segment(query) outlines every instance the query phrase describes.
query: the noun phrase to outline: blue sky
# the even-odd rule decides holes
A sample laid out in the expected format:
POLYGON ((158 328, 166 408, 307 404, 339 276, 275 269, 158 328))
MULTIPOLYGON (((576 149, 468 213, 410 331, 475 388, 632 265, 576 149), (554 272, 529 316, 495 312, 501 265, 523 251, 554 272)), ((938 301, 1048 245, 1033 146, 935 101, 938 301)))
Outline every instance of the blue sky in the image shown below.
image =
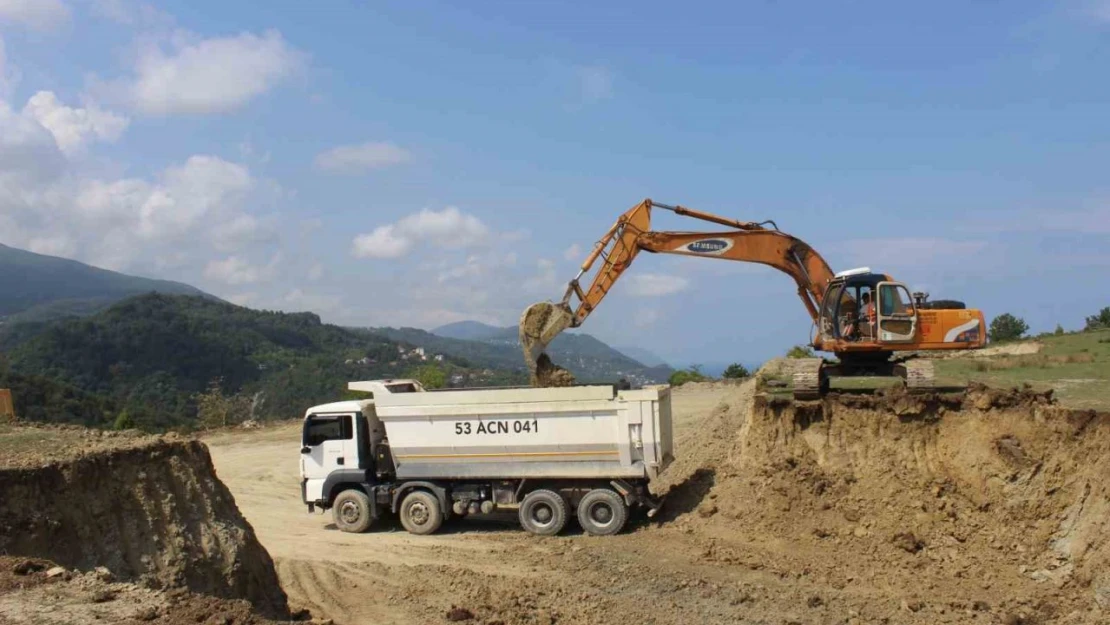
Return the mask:
MULTIPOLYGON (((963 299, 992 317, 1006 311, 1025 317, 1036 331, 1075 327, 1107 302, 1110 228, 1110 4, 1106 0, 1047 2, 820 3, 518 2, 143 2, 128 0, 0 0, 0 242, 143 275, 184 280, 230 300, 259 308, 315 311, 331 322, 361 325, 406 325, 429 328, 461 318, 510 325, 531 301, 558 298, 585 252, 621 212, 646 197, 748 220, 769 219, 814 245, 836 270, 867 265, 941 298, 963 299)), ((808 339, 809 321, 788 278, 767 268, 701 259, 642 256, 583 328, 612 344, 648 347, 675 363, 763 360, 808 339)), ((702 225, 663 215, 656 229, 700 229, 702 225)))

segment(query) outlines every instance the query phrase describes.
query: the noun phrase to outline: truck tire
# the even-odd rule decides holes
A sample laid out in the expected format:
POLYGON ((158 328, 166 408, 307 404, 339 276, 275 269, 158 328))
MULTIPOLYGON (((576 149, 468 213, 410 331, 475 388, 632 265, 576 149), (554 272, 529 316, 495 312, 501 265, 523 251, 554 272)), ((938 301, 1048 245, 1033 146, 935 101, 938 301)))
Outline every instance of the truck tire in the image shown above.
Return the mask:
POLYGON ((599 488, 591 491, 582 498, 578 506, 577 516, 581 526, 586 533, 596 536, 607 536, 619 533, 624 527, 627 521, 629 512, 628 507, 624 500, 618 493, 606 488, 599 488))
POLYGON ((373 519, 370 499, 365 493, 359 490, 350 489, 341 492, 335 499, 333 503, 333 515, 336 526, 342 531, 352 533, 363 533, 371 526, 373 519))
POLYGON ((430 535, 439 529, 443 521, 443 516, 439 501, 433 494, 420 490, 414 490, 407 495, 402 502, 400 509, 400 519, 403 526, 408 532, 417 535, 430 535))
POLYGON ((567 522, 569 514, 566 500, 559 494, 553 491, 545 489, 539 489, 528 494, 523 500, 519 509, 519 519, 523 528, 533 534, 544 536, 554 536, 563 530, 567 522))

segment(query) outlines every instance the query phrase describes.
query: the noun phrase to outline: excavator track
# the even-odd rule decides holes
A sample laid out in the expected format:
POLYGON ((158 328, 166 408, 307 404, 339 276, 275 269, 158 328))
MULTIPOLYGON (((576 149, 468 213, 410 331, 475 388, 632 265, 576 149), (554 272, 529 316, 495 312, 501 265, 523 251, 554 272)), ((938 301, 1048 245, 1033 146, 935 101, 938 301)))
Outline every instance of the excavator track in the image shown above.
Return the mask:
POLYGON ((820 358, 807 358, 794 361, 793 384, 794 400, 805 401, 819 400, 828 388, 828 380, 823 370, 824 360, 820 358))
POLYGON ((916 391, 926 391, 934 389, 936 385, 934 363, 932 360, 919 359, 915 359, 900 363, 898 372, 905 380, 907 390, 916 391))

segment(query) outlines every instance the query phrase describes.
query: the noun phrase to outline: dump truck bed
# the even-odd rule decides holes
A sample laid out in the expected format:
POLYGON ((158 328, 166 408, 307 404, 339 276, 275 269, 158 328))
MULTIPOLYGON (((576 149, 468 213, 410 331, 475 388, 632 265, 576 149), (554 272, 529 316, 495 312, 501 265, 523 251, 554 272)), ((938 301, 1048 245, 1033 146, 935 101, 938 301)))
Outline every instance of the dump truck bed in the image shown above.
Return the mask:
POLYGON ((375 395, 374 410, 384 425, 399 479, 520 478, 653 478, 671 462, 673 454, 669 387, 655 387, 639 390, 615 391, 612 386, 582 386, 563 388, 528 388, 445 391, 375 395))

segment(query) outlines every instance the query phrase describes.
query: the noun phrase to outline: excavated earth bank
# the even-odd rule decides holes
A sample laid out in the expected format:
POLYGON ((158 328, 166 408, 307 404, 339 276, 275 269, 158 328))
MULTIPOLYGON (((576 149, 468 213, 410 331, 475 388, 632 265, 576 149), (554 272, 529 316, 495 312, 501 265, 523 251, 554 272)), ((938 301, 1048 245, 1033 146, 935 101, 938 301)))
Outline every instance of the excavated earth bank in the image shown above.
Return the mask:
POLYGON ((289 617, 286 597, 279 584, 271 558, 240 513, 228 489, 217 479, 208 450, 201 442, 169 437, 132 437, 109 444, 77 445, 78 450, 59 450, 54 458, 37 464, 26 458, 8 457, 0 468, 0 554, 47 559, 69 569, 88 571, 104 566, 114 579, 138 582, 149 589, 182 589, 224 599, 246 599, 259 613, 275 618, 289 617))
POLYGON ((662 482, 673 521, 706 539, 711 556, 724 562, 749 560, 748 548, 758 546, 776 554, 775 568, 820 581, 835 590, 873 587, 876 600, 852 608, 860 622, 932 623, 936 622, 1067 623, 1110 623, 1110 414, 1062 409, 1054 404, 1050 394, 1023 389, 1004 391, 975 386, 960 394, 913 396, 894 391, 877 395, 831 395, 822 401, 798 404, 757 390, 750 383, 723 404, 679 446, 679 460, 662 482), (892 605, 887 590, 909 597, 892 605))

